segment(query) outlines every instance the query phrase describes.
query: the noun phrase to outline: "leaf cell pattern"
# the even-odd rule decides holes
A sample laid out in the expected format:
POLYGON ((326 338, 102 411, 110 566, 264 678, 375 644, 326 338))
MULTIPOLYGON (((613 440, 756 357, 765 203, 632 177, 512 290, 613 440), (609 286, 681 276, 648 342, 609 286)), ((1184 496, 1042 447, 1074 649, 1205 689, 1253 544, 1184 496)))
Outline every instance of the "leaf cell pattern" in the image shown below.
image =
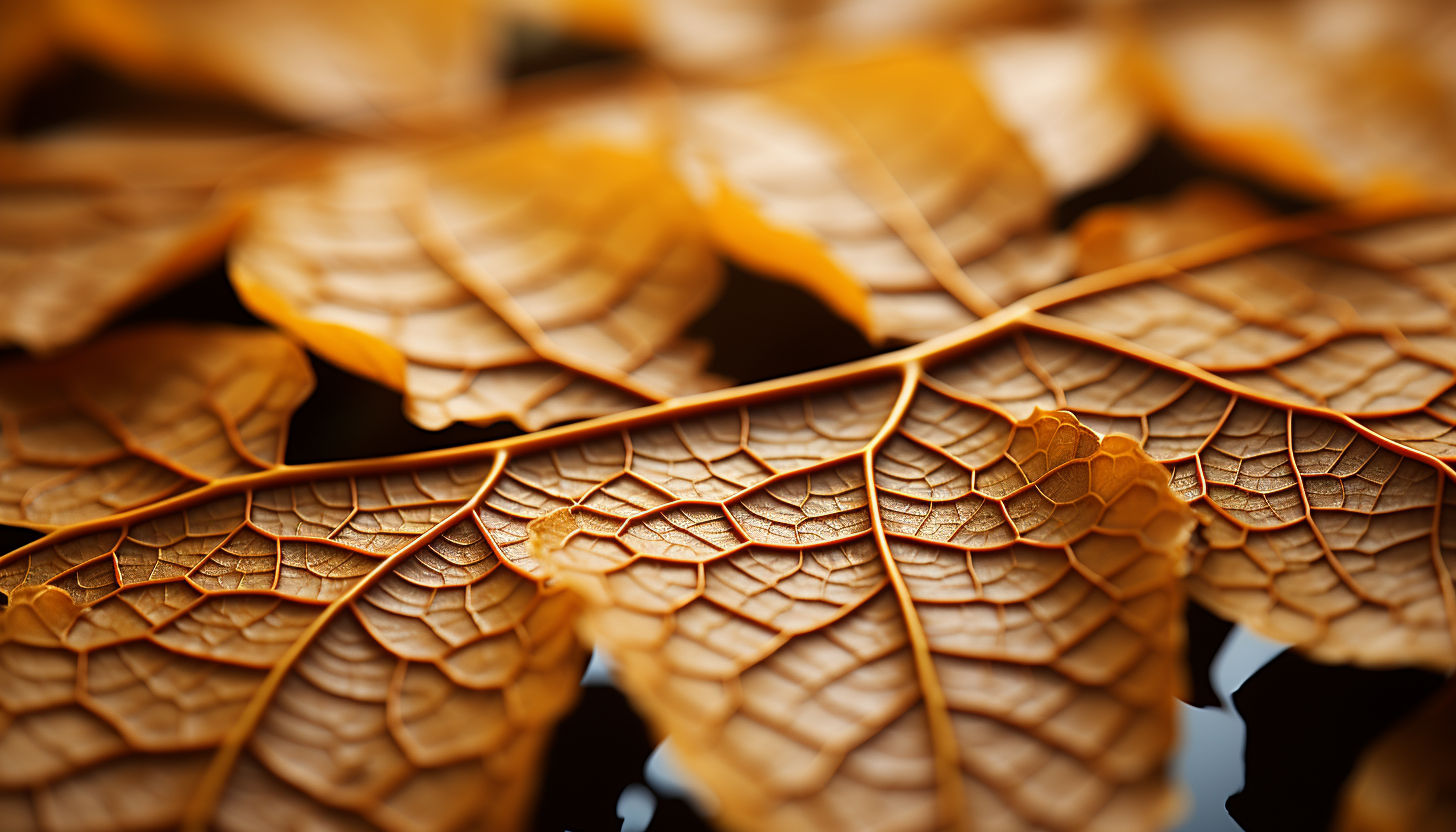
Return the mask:
POLYGON ((0 618, 1 787, 7 815, 39 830, 166 828, 249 830, 313 822, 321 829, 413 831, 517 827, 530 805, 535 768, 550 726, 571 703, 584 657, 572 631, 575 601, 502 560, 471 512, 492 475, 489 456, 483 462, 310 480, 293 471, 198 493, 185 508, 162 508, 84 527, 87 532, 10 557, 0 568, 0 583, 11 602, 0 618))
POLYGON ((241 297, 256 313, 300 337, 317 353, 353 371, 404 392, 406 415, 419 425, 436 430, 459 420, 484 424, 508 417, 527 429, 617 411, 721 385, 703 372, 707 348, 681 338, 682 331, 717 296, 720 272, 686 195, 674 181, 641 123, 630 141, 584 129, 565 131, 549 118, 459 147, 422 151, 365 151, 341 155, 321 177, 268 193, 234 249, 231 277, 241 297))
POLYGON ((157 325, 110 335, 65 358, 34 361, 11 360, 0 367, 0 522, 42 528, 78 522, 135 508, 214 480, 273 467, 282 462, 289 417, 313 389, 313 375, 305 355, 289 340, 273 332, 221 326, 157 325))
POLYGON ((221 253, 245 206, 236 181, 241 171, 281 145, 278 136, 212 129, 149 129, 96 126, 49 134, 35 139, 0 144, 0 341, 42 354, 85 341, 118 313, 162 290, 221 253))
POLYGON ((499 829, 519 823, 533 753, 571 695, 581 656, 569 627, 581 597, 589 631, 620 658, 625 686, 726 804, 729 824, 758 829, 1156 829, 1172 807, 1165 779, 1184 589, 1216 611, 1330 661, 1456 667, 1456 548, 1448 461, 1376 429, 1406 406, 1436 410, 1423 374, 1365 375, 1336 391, 1303 359, 1343 339, 1379 337, 1423 359, 1437 354, 1447 323, 1429 309, 1452 249, 1447 215, 1373 221, 1278 222, 1055 286, 952 336, 852 365, 449 452, 261 473, 216 483, 150 508, 70 527, 1 559, 0 666, 7 674, 0 745, 26 750, 6 773, 4 805, 46 830, 156 826, 239 829, 306 816, 341 828, 452 829, 480 820, 499 829), (1138 292, 1189 299, 1187 344, 1156 324, 1119 330, 1138 292), (1251 274, 1288 291, 1273 320, 1251 274), (1275 369, 1229 361, 1278 349, 1275 369), (1196 315, 1231 327, 1210 340, 1196 315))

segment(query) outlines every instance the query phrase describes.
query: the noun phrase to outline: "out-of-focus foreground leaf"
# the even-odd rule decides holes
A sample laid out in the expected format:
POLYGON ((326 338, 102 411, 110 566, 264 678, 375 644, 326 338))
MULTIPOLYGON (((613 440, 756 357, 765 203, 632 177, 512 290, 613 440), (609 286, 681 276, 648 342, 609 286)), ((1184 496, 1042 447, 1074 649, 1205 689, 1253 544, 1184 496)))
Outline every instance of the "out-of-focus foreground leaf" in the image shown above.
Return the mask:
POLYGON ((586 599, 590 630, 621 659, 624 685, 725 803, 728 823, 759 830, 937 828, 964 823, 1008 829, 1157 829, 1170 805, 1161 764, 1170 745, 1179 630, 1177 575, 1210 608, 1330 661, 1456 667, 1452 472, 1441 445, 1380 433, 1396 415, 1440 418, 1423 373, 1407 373, 1401 360, 1433 361, 1446 329, 1428 313, 1444 284, 1409 263, 1450 261, 1451 218, 1276 223, 1067 282, 935 342, 801 377, 696 397, 564 428, 428 455, 287 469, 225 480, 146 509, 67 528, 0 560, 4 612, 3 782, 7 812, 49 831, 171 825, 244 830, 310 816, 353 828, 453 830, 486 812, 488 826, 510 829, 519 818, 535 748, 573 694, 580 655, 568 630, 575 597, 544 581, 554 571, 586 599), (1163 293, 1217 325, 1203 349, 1244 349, 1282 389, 1195 352, 1168 353, 1142 329, 1111 329, 1133 313, 1137 293, 1163 293), (1307 363, 1334 343, 1374 333, 1409 353, 1375 368, 1345 360, 1307 363), (1287 392, 1339 370, 1353 374, 1339 391, 1311 400, 1287 392), (1276 355, 1274 334, 1332 321, 1276 355), (1198 520, 1190 561, 1182 562, 1187 503, 1198 520))
POLYGON ((681 333, 716 296, 722 277, 688 196, 671 176, 655 116, 628 102, 616 111, 608 100, 593 119, 587 102, 568 117, 553 109, 514 120, 492 134, 455 137, 448 146, 429 150, 367 150, 341 155, 324 175, 267 193, 231 253, 233 285, 254 312, 300 337, 318 353, 355 372, 405 392, 407 416, 433 430, 457 421, 485 423, 506 417, 527 428, 618 411, 721 384, 703 372, 707 348, 681 339, 681 333))
POLYGON ((110 335, 64 358, 37 360, 12 359, 0 365, 0 440, 5 448, 0 463, 0 522, 42 528, 79 522, 141 506, 215 480, 269 468, 282 462, 289 417, 313 389, 313 374, 302 351, 277 333, 220 326, 159 325, 110 335))
POLYGON ((1346 785, 1333 829, 1337 832, 1442 832, 1456 827, 1456 684, 1448 682, 1434 698, 1366 750, 1346 785))
POLYGON ((304 121, 331 120, 354 124, 380 121, 431 124, 478 108, 494 84, 490 71, 496 38, 488 5, 480 0, 436 0, 414 3, 391 0, 221 0, 200 4, 184 0, 57 0, 51 12, 67 45, 157 85, 197 89, 219 89, 241 95, 284 116, 304 121))
POLYGON ((110 318, 192 273, 198 267, 219 256, 246 206, 248 172, 288 141, 283 136, 218 130, 115 127, 84 128, 0 145, 0 340, 44 353, 76 344, 95 334, 110 318))

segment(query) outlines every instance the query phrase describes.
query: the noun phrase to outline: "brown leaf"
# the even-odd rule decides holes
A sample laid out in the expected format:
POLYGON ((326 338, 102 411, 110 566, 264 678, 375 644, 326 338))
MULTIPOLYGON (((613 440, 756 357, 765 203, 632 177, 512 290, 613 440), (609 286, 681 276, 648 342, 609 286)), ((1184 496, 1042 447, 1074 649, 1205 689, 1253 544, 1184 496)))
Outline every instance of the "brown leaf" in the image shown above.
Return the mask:
MULTIPOLYGON (((756 829, 846 828, 1155 829, 1170 806, 1164 776, 1180 620, 1175 583, 1190 502, 1199 520, 1187 588, 1209 607, 1330 661, 1456 667, 1452 469, 1442 459, 1378 434, 1328 401, 1299 401, 1095 325, 1138 310, 1123 292, 1154 289, 1209 304, 1198 312, 1215 322, 1220 280, 1247 296, 1222 344, 1328 317, 1330 338, 1379 331, 1389 342, 1438 343, 1442 330, 1429 313, 1451 224, 1447 215, 1274 223, 1056 286, 939 341, 806 376, 691 398, 568 427, 439 453, 269 472, 217 482, 150 508, 71 527, 0 559, 0 590, 15 600, 4 624, 1 746, 52 750, 1 755, 6 811, 56 827, 164 827, 185 816, 188 830, 276 828, 306 818, 384 830, 455 829, 485 811, 490 828, 515 827, 527 782, 533 751, 572 695, 580 657, 566 627, 577 603, 546 580, 549 562, 586 595, 593 631, 620 656, 627 688, 722 798, 730 821, 756 829), (414 700, 414 678, 434 680, 414 700)), ((1409 396, 1409 385, 1390 382, 1382 395, 1409 396)))
POLYGON ((692 701, 727 720, 732 743, 692 761, 730 773, 710 779, 769 829, 870 828, 889 817, 925 830, 973 814, 1057 828, 1155 829, 1172 804, 1164 782, 1180 636, 1178 565, 1192 519, 1160 468, 1122 436, 1101 441, 1065 414, 1040 414, 1023 426, 917 383, 916 364, 884 360, 859 368, 481 446, 393 460, 318 466, 227 480, 149 509, 71 528, 0 560, 0 588, 16 600, 3 619, 8 724, 0 745, 46 736, 53 751, 7 756, 8 801, 53 827, 123 828, 143 815, 150 824, 247 830, 341 810, 386 830, 451 829, 486 811, 488 828, 515 828, 520 804, 494 801, 527 792, 532 752, 572 696, 580 658, 567 625, 574 602, 548 585, 530 546, 571 531, 561 558, 576 572, 590 571, 618 605, 601 616, 641 688, 641 640, 668 637, 659 657, 680 678, 644 701, 677 737, 685 725, 663 706, 692 701), (791 800, 781 812, 763 810, 765 773, 791 800), (722 697, 738 668, 751 666, 741 707, 722 697), (1008 745, 1036 752, 1014 771, 1000 754, 1008 745), (128 791, 137 778, 162 784, 142 801, 128 791), (783 759, 761 762, 775 735, 783 759))
POLYGON ((325 175, 267 193, 235 245, 230 263, 234 286, 252 311, 300 337, 315 351, 350 370, 405 392, 405 414, 422 427, 439 430, 457 420, 484 424, 506 417, 528 428, 621 410, 721 384, 703 372, 707 349, 680 334, 717 295, 721 274, 691 204, 670 174, 653 117, 601 102, 594 118, 590 99, 567 117, 550 108, 486 137, 458 136, 449 147, 426 150, 376 148, 340 155, 325 175))
POLYGON ((1122 28, 1094 17, 1073 17, 1042 24, 992 29, 967 37, 965 44, 986 94, 999 117, 1019 134, 1053 192, 1063 196, 1099 183, 1132 161, 1145 145, 1154 128, 1153 115, 1142 92, 1138 70, 1131 57, 1130 39, 1122 28))
POLYGON ((1456 827, 1456 683, 1449 683, 1431 700, 1369 747, 1362 755, 1343 792, 1332 832, 1442 832, 1456 827))
POLYGON ((389 0, 216 0, 203 5, 183 0, 57 0, 57 26, 70 45, 151 83, 187 89, 220 89, 241 95, 275 112, 294 119, 409 122, 427 123, 477 108, 492 85, 489 68, 495 41, 487 6, 480 0, 438 0, 420 4, 389 0))
MULTIPOLYGON (((1173 732, 1172 700, 1181 648, 1179 570, 1192 516, 1168 486, 1168 474, 1124 436, 1099 439, 1067 414, 1038 413, 1015 427, 993 411, 918 386, 912 370, 902 385, 876 380, 749 409, 742 415, 720 412, 592 443, 591 463, 626 460, 625 472, 531 525, 536 548, 591 604, 590 631, 617 660, 619 680, 722 802, 724 824, 737 830, 976 829, 1159 830, 1174 804, 1162 770, 1173 732), (691 469, 708 473, 729 452, 744 460, 694 483, 691 469)), ((508 466, 536 503, 572 498, 559 483, 591 475, 557 450, 551 464, 508 466)))
POLYGON ((531 801, 534 771, 550 726, 575 698, 583 657, 571 629, 575 600, 501 559, 476 512, 501 473, 488 452, 444 466, 424 461, 292 469, 226 481, 147 510, 78 526, 3 560, 0 583, 12 602, 0 615, 0 797, 8 829, 25 822, 44 830, 170 828, 239 832, 317 824, 316 828, 410 832, 457 829, 475 821, 490 829, 518 829, 531 801))
POLYGON ((289 416, 313 389, 313 375, 303 352, 285 338, 271 332, 220 326, 159 325, 110 335, 63 359, 12 360, 0 365, 0 438, 6 450, 0 461, 0 523, 42 528, 84 521, 148 504, 216 479, 244 474, 281 464, 289 416))
POLYGON ((1196 181, 1169 198, 1098 208, 1079 220, 1075 229, 1078 251, 1078 274, 1090 274, 1133 262, 1168 254, 1270 221, 1274 215, 1242 192, 1215 181, 1196 181))
POLYGON ((1456 74, 1452 74, 1450 56, 1456 52, 1456 6, 1442 0, 1187 0, 1152 6, 1146 22, 1148 47, 1160 100, 1175 128, 1215 158, 1259 174, 1273 181, 1323 198, 1382 191, 1449 194, 1456 186, 1456 74))
POLYGON ((114 316, 185 277, 220 254, 245 205, 245 191, 227 184, 288 140, 280 136, 216 130, 113 127, 87 127, 0 146, 0 342, 15 343, 35 352, 49 352, 86 340, 114 316))
POLYGON ((950 49, 910 49, 859 63, 818 65, 765 82, 705 89, 687 94, 682 105, 684 174, 703 207, 717 243, 730 255, 754 267, 801 283, 873 339, 921 340, 954 329, 1071 273, 1073 253, 1070 241, 1041 232, 1051 197, 1020 142, 997 122, 975 82, 966 57, 950 49))

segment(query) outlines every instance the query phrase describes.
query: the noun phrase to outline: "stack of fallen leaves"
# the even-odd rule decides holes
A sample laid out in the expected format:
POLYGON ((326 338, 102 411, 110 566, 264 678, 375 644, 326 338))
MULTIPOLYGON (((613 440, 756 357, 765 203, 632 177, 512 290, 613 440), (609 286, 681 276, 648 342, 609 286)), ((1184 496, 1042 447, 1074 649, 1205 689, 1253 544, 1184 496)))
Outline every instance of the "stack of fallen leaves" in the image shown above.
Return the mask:
MULTIPOLYGON (((588 642, 614 656, 620 684, 716 798, 724 828, 746 830, 1160 830, 1178 817, 1167 769, 1182 678, 1182 597, 1329 663, 1456 668, 1456 7, 1441 0, 1170 0, 1166 2, 575 0, 489 4, 476 0, 18 0, 0 6, 0 100, 13 101, 49 60, 76 55, 143 84, 213 97, 238 117, 132 113, 7 140, 0 148, 0 338, 33 354, 0 364, 0 521, 51 532, 0 559, 0 830, 440 830, 523 826, 544 741, 574 699, 588 642), (721 256, 802 286, 874 341, 912 345, 854 364, 729 390, 685 331, 718 295, 721 256), (402 394, 407 418, 424 428, 512 420, 533 434, 406 457, 282 466, 288 421, 314 384, 301 348, 402 394), (1161 203, 1102 206, 1060 231, 1055 206, 1119 175, 1160 129, 1214 162, 1315 202, 1315 212, 1287 218, 1224 186, 1195 187, 1161 203), (277 330, 177 324, 97 334, 123 312, 191 275, 224 252, 236 296, 277 330), (614 44, 633 57, 610 71, 570 70, 506 85, 491 74, 499 41, 540 27, 614 44)), ((1340 830, 1438 830, 1456 823, 1456 744, 1431 738, 1456 723, 1450 691, 1372 750, 1346 790, 1340 830)))

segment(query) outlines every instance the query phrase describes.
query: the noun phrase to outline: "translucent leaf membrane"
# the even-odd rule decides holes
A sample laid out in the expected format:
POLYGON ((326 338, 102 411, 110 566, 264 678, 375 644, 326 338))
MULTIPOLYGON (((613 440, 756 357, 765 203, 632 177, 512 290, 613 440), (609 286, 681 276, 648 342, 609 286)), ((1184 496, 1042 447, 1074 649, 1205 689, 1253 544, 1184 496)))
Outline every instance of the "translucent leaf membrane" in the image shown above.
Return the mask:
POLYGON ((154 502, 210 481, 273 467, 282 462, 289 417, 313 389, 313 376, 306 357, 291 341, 273 332, 221 326, 159 325, 112 334, 65 358, 41 360, 11 359, 0 366, 0 522, 39 528, 84 521, 154 502))
POLYGON ((313 350, 347 369, 405 392, 405 413, 419 425, 436 430, 459 420, 484 424, 506 417, 527 428, 609 413, 722 384, 703 372, 707 348, 681 338, 682 331, 717 295, 721 273, 691 204, 668 170, 651 114, 604 97, 571 110, 571 116, 523 117, 491 136, 457 137, 450 146, 433 150, 369 149, 339 154, 327 173, 266 194, 233 250, 230 265, 235 288, 253 311, 303 339, 313 350))
POLYGON ((6 559, 0 573, 10 604, 0 616, 0 782, 8 827, 48 830, 166 828, 249 830, 285 828, 424 830, 519 828, 531 801, 536 765, 550 726, 573 701, 583 658, 571 628, 576 602, 500 557, 477 513, 482 492, 493 487, 491 456, 452 465, 356 466, 356 473, 295 471, 238 480, 121 520, 90 524, 6 559))
POLYGON ((1208 275, 1234 275, 1249 304, 1228 342, 1259 325, 1304 325, 1298 309, 1256 319, 1274 300, 1248 287, 1274 286, 1355 331, 1415 343, 1428 319, 1399 292, 1438 286, 1449 216, 1276 222, 1063 284, 939 340, 829 371, 696 397, 499 442, 415 456, 289 469, 224 480, 143 510, 69 527, 0 559, 0 588, 10 599, 0 623, 0 742, 5 808, 45 830, 162 827, 245 829, 307 821, 351 829, 517 828, 539 740, 573 695, 581 656, 568 627, 581 594, 589 630, 618 657, 627 691, 721 799, 729 826, 753 830, 981 828, 1003 830, 1160 829, 1172 808, 1163 768, 1171 740, 1183 587, 1208 608, 1330 661, 1456 667, 1452 469, 1441 458, 1373 431, 1376 422, 1168 354, 1070 314, 1096 297, 1132 315, 1120 291, 1155 290, 1219 299, 1208 275), (1241 276, 1252 262, 1280 265, 1252 284, 1241 276), (1325 276, 1300 287, 1274 281, 1309 273, 1310 262, 1325 276))
POLYGON ((1277 183, 1324 198, 1383 191, 1450 193, 1456 186, 1456 146, 1449 140, 1456 123, 1456 76, 1449 57, 1456 49, 1456 8, 1439 0, 1233 0, 1212 3, 1183 0, 1151 5, 1143 17, 1154 82, 1169 120, 1185 137, 1221 161, 1249 169, 1277 183))
POLYGON ((235 186, 243 172, 283 144, 282 137, 212 129, 110 127, 80 128, 0 145, 0 341, 44 353, 85 341, 118 313, 165 288, 219 255, 245 206, 243 193, 235 186))
POLYGON ((1456 826, 1456 728, 1456 685, 1448 683, 1443 690, 1366 750, 1344 788, 1333 832, 1439 832, 1456 826))
POLYGON ((489 71, 496 41, 488 6, 480 0, 441 0, 421 4, 377 0, 228 0, 203 6, 182 0, 61 0, 52 11, 55 26, 71 47, 149 82, 184 89, 219 90, 239 95, 286 117, 305 121, 328 120, 351 124, 377 122, 429 124, 476 109, 494 86, 489 71))
POLYGON ((591 476, 576 460, 557 451, 549 467, 521 466, 520 483, 547 498, 575 503, 534 522, 535 546, 591 604, 590 630, 616 658, 619 678, 701 778, 722 797, 723 820, 731 829, 936 829, 971 824, 1007 829, 1158 829, 1173 805, 1161 764, 1172 742, 1172 700, 1180 649, 1178 567, 1192 517, 1167 486, 1168 474, 1125 437, 1098 438, 1067 415, 1039 413, 1017 426, 989 410, 915 386, 862 384, 805 399, 688 420, 593 444, 589 464, 623 471, 589 492, 560 486, 591 476), (737 477, 714 463, 739 457, 737 477), (698 480, 689 469, 722 474, 698 480))
POLYGON ((952 330, 1037 289, 1063 279, 1072 271, 1073 247, 1067 240, 1040 231, 1052 199, 1034 164, 1014 135, 996 121, 971 73, 968 59, 951 49, 926 49, 899 51, 859 63, 819 64, 760 83, 704 88, 683 98, 680 154, 684 176, 703 206, 715 239, 724 251, 745 263, 803 284, 874 339, 920 340, 952 330))

